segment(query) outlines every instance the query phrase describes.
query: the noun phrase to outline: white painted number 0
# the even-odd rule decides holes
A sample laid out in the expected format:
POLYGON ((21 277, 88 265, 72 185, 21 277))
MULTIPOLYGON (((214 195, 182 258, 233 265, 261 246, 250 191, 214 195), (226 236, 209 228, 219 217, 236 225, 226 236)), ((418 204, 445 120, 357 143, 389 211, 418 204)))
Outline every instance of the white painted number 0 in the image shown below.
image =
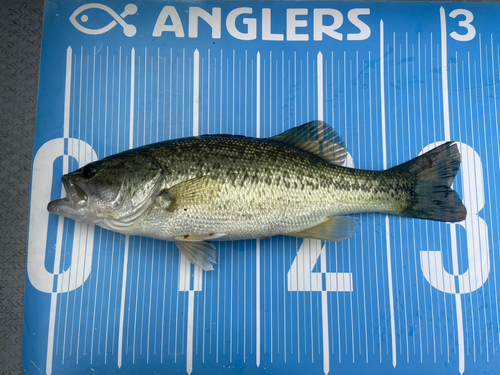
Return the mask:
MULTIPOLYGON (((49 141, 40 148, 35 156, 33 167, 30 215, 27 262, 27 271, 29 279, 33 287, 42 292, 49 293, 56 292, 60 293, 67 292, 77 289, 86 281, 90 274, 92 262, 94 231, 94 225, 75 223, 73 235, 67 234, 72 240, 66 241, 64 245, 71 249, 71 261, 69 267, 61 272, 56 269, 47 269, 46 264, 49 217, 46 207, 51 197, 53 176, 53 165, 57 158, 62 157, 66 159, 66 164, 69 157, 73 157, 79 165, 83 165, 86 161, 97 160, 97 155, 90 145, 83 141, 72 138, 67 139, 58 138, 49 141), (65 142, 67 142, 68 154, 65 154, 65 142)), ((62 247, 62 231, 58 228, 56 247, 62 247)))

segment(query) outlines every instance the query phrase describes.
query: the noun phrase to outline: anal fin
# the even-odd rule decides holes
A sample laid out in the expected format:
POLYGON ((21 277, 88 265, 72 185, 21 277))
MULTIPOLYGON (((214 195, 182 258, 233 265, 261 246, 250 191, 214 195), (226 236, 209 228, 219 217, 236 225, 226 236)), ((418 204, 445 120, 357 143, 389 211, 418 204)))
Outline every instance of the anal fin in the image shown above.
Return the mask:
POLYGON ((201 241, 196 242, 192 241, 176 241, 175 243, 179 249, 186 257, 190 262, 197 266, 206 271, 214 271, 212 264, 216 263, 215 252, 215 246, 207 242, 201 241))
POLYGON ((299 232, 292 233, 288 233, 288 235, 303 238, 309 238, 330 241, 339 241, 347 239, 353 236, 358 226, 356 218, 348 216, 337 216, 335 217, 328 217, 321 223, 317 225, 299 232))

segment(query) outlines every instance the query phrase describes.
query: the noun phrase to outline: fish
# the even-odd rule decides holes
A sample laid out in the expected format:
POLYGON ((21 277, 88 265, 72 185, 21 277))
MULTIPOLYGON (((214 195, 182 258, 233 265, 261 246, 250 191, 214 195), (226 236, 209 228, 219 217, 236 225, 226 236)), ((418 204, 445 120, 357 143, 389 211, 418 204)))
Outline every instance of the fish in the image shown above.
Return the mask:
POLYGON ((90 163, 61 177, 67 196, 48 203, 48 211, 80 222, 93 224, 127 235, 137 235, 175 242, 180 251, 194 264, 206 271, 213 270, 215 247, 210 241, 267 238, 276 234, 329 241, 343 241, 353 236, 358 226, 358 220, 353 214, 373 212, 446 222, 459 222, 465 220, 467 213, 458 193, 451 188, 461 163, 460 154, 456 142, 447 142, 409 161, 386 170, 377 171, 349 168, 345 166, 347 151, 341 136, 323 121, 313 121, 268 138, 257 138, 226 134, 198 136, 169 140, 132 149, 90 163))

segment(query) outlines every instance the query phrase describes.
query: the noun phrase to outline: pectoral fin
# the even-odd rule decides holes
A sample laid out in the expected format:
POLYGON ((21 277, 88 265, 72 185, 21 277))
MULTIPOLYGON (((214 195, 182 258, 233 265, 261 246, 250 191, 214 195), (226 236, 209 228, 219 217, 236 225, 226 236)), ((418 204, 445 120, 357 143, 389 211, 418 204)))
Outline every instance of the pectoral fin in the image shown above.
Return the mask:
POLYGON ((190 262, 197 266, 206 271, 214 271, 212 264, 216 263, 215 252, 215 246, 207 242, 181 241, 176 241, 175 243, 179 249, 186 257, 190 262))
POLYGON ((339 241, 347 239, 353 236, 358 226, 357 218, 346 216, 339 216, 335 217, 328 217, 321 223, 315 226, 299 232, 291 233, 288 235, 304 238, 309 238, 330 241, 339 241))
POLYGON ((199 177, 184 181, 167 189, 160 191, 157 198, 161 205, 171 212, 179 208, 184 208, 188 209, 201 204, 210 204, 216 200, 219 196, 221 188, 221 182, 217 176, 209 175, 199 177))

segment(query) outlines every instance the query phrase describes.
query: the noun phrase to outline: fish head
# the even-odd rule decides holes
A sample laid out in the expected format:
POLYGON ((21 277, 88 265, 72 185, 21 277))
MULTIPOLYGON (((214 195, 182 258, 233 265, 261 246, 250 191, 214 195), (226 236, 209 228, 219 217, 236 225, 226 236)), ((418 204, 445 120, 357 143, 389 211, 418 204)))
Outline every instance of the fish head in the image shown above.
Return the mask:
POLYGON ((133 224, 149 207, 160 190, 164 179, 161 166, 149 153, 123 153, 90 163, 70 173, 63 175, 61 178, 67 197, 49 202, 47 209, 51 213, 61 215, 81 222, 99 224, 109 228, 117 230, 116 226, 133 224))

